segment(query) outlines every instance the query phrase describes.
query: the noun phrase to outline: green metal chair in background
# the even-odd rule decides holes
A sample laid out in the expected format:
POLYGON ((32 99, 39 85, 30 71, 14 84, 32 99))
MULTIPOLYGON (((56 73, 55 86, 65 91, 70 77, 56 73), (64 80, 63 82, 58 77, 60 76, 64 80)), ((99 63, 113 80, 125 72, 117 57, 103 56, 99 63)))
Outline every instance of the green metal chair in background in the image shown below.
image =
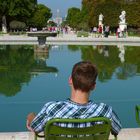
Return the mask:
POLYGON ((136 105, 135 109, 136 115, 136 120, 140 127, 140 105, 136 105))
POLYGON ((42 136, 38 134, 35 135, 35 140, 37 140, 38 137, 44 137, 45 140, 108 140, 110 134, 111 128, 111 122, 108 118, 102 117, 94 117, 96 118, 80 119, 53 119, 49 121, 48 122, 45 127, 44 134, 44 136, 42 136), (101 123, 97 123, 92 126, 88 127, 80 128, 70 128, 62 127, 55 125, 58 123, 88 123, 88 122, 92 123, 99 122, 103 122, 101 123))

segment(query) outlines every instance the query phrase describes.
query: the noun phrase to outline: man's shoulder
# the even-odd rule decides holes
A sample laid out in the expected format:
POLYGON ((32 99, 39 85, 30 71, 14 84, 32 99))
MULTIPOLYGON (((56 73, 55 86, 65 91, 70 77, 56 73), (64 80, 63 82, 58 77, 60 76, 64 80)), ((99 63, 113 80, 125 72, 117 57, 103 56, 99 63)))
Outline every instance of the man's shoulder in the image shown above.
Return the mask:
POLYGON ((112 106, 109 105, 105 103, 99 103, 98 105, 104 108, 107 108, 112 109, 112 106))

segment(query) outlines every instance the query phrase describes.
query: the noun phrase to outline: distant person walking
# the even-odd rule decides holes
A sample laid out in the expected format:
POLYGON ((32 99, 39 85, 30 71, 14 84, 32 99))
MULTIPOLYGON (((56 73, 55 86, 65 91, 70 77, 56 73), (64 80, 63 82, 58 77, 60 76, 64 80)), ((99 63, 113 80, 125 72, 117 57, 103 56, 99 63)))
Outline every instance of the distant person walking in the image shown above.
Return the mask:
POLYGON ((110 28, 109 30, 110 27, 109 26, 105 26, 105 28, 104 37, 108 37, 109 35, 109 34, 110 28))
POLYGON ((94 27, 93 30, 94 37, 96 37, 97 33, 97 27, 94 27))
POLYGON ((119 39, 121 35, 121 31, 119 27, 117 29, 116 35, 119 39))

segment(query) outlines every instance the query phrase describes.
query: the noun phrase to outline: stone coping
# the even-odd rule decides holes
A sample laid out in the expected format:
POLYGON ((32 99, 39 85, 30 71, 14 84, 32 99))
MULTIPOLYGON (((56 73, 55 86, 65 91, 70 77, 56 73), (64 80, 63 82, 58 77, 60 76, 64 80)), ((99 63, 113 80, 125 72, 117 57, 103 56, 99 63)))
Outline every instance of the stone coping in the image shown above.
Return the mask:
MULTIPOLYGON (((34 134, 31 132, 12 132, 6 133, 7 132, 3 133, 0 133, 0 140, 34 140, 34 134)), ((140 140, 140 128, 124 128, 126 129, 122 129, 118 136, 118 139, 116 140, 140 140)), ((114 138, 111 134, 109 140, 113 140, 114 138)), ((41 138, 37 140, 42 140, 41 138)))
MULTIPOLYGON (((65 34, 60 36, 54 37, 48 37, 46 41, 46 44, 59 45, 118 45, 116 44, 121 45, 138 46, 140 46, 140 37, 134 37, 118 38, 115 36, 109 36, 109 38, 104 38, 106 37, 100 38, 96 38, 91 36, 87 37, 78 37, 74 34, 65 34)), ((0 38, 0 44, 3 45, 13 45, 24 44, 22 45, 28 44, 37 45, 38 43, 37 37, 29 37, 26 35, 18 35, 20 36, 15 35, 11 35, 5 34, 7 35, 1 35, 0 38)))

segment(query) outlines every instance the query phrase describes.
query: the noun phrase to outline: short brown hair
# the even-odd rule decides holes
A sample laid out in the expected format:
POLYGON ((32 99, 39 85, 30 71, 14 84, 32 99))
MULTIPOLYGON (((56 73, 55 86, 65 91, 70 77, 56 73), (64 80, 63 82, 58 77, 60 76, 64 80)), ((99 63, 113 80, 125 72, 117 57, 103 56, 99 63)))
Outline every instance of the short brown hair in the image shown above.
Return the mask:
POLYGON ((81 90, 84 92, 88 92, 93 89, 94 84, 96 83, 96 79, 98 74, 96 66, 89 61, 83 61, 76 63, 73 67, 72 74, 72 78, 74 89, 81 90))

